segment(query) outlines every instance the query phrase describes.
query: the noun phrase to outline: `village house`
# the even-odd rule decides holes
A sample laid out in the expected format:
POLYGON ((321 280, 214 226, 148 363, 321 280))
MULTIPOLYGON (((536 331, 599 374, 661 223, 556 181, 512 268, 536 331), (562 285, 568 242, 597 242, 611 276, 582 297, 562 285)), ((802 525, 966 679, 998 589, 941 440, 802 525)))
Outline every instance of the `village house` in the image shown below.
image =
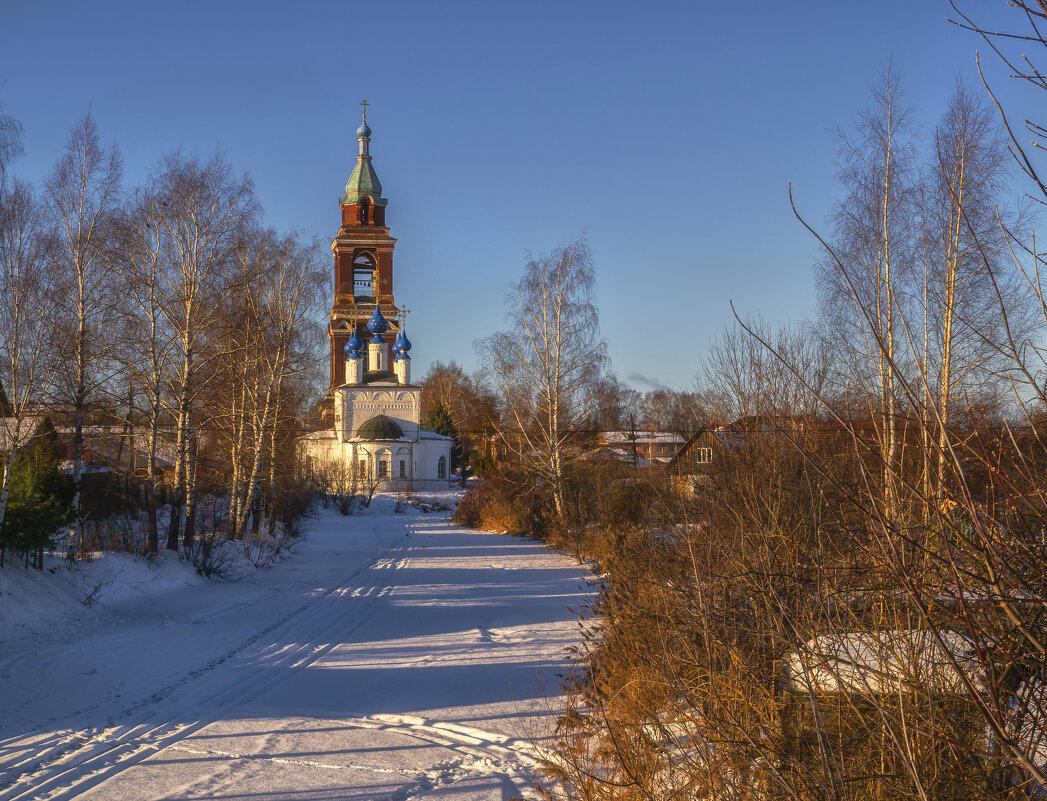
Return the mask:
POLYGON ((655 431, 600 431, 597 436, 597 445, 601 452, 625 462, 634 463, 641 467, 649 467, 668 464, 685 441, 684 437, 676 433, 655 431))

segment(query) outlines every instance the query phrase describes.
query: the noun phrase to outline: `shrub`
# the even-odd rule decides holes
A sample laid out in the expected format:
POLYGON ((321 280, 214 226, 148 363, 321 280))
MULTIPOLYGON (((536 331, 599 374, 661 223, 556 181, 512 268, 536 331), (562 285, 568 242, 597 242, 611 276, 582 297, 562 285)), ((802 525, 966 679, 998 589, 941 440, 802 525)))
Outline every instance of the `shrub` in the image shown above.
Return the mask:
POLYGON ((547 503, 534 483, 520 474, 498 473, 486 478, 473 487, 461 500, 452 519, 460 525, 516 535, 546 539, 549 533, 550 510, 547 503))

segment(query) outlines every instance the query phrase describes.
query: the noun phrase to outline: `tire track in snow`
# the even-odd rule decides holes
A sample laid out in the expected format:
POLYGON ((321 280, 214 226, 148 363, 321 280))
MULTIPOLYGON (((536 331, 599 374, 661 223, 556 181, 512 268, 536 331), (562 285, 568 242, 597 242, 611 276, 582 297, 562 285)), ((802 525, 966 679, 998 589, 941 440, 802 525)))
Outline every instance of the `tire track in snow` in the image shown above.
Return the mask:
POLYGON ((422 774, 419 786, 408 790, 403 796, 396 796, 397 801, 404 801, 421 792, 428 792, 458 780, 465 774, 499 775, 509 780, 515 787, 520 797, 534 796, 531 783, 537 771, 540 756, 536 747, 529 741, 458 724, 431 720, 408 715, 394 715, 378 714, 358 722, 358 726, 399 734, 448 748, 463 756, 459 761, 431 767, 422 774))
MULTIPOLYGON (((338 764, 317 759, 269 755, 264 747, 258 753, 241 753, 200 745, 189 739, 169 745, 169 750, 204 758, 227 760, 226 767, 179 789, 179 797, 213 797, 221 790, 241 783, 240 772, 261 764, 304 766, 334 772, 363 772, 402 779, 403 785, 373 798, 391 801, 407 801, 420 793, 429 792, 460 780, 467 775, 500 776, 511 782, 520 797, 534 796, 531 784, 540 758, 537 750, 529 741, 458 724, 406 715, 377 714, 366 718, 340 719, 329 721, 347 730, 375 730, 446 748, 456 756, 423 769, 394 768, 344 761, 338 764)), ((273 738, 286 732, 282 730, 267 736, 273 738)))
MULTIPOLYGON (((369 570, 386 571, 401 565, 387 553, 403 552, 407 546, 406 538, 393 536, 395 541, 381 556, 341 580, 338 585, 310 599, 250 637, 224 655, 164 686, 150 697, 128 706, 108 726, 62 732, 57 744, 41 751, 37 742, 30 745, 31 758, 12 766, 22 770, 0 786, 0 801, 71 798, 137 764, 149 756, 188 737, 220 717, 208 714, 190 722, 176 723, 166 719, 186 709, 204 710, 248 701, 263 694, 340 645, 340 640, 323 641, 325 633, 340 627, 347 636, 365 623, 378 610, 378 601, 392 589, 388 583, 356 587, 351 581, 369 570), (234 676, 231 686, 214 678, 214 670, 245 655, 262 640, 269 640, 244 665, 263 662, 277 677, 264 682, 245 682, 234 676), (344 609, 337 604, 347 597, 358 599, 365 605, 352 609, 357 613, 354 622, 346 628, 344 609), (300 644, 280 648, 282 631, 292 626, 300 644), (148 708, 146 720, 158 723, 121 724, 117 722, 148 708), (197 683, 207 676, 221 686, 202 695, 196 689, 197 683), (276 655, 267 659, 265 654, 274 650, 276 655), (326 614, 317 614, 319 606, 326 614)), ((390 541, 379 522, 370 528, 377 542, 390 541)), ((0 749, 17 745, 18 737, 0 743, 0 749)), ((396 529, 414 527, 397 522, 396 529)))
MULTIPOLYGON (((158 624, 137 626, 132 630, 98 635, 69 644, 58 644, 37 650, 27 651, 0 661, 0 679, 10 679, 18 668, 25 662, 31 662, 37 670, 68 660, 69 655, 89 645, 97 646, 124 643, 155 635, 157 625, 164 631, 174 631, 216 621, 233 614, 238 613, 271 599, 278 594, 277 589, 254 593, 249 598, 217 604, 206 612, 207 618, 201 612, 181 621, 161 617, 158 624)), ((62 720, 76 719, 108 704, 110 698, 101 698, 95 702, 78 708, 61 716, 39 721, 38 725, 42 728, 52 726, 62 720)), ((6 714, 13 716, 35 700, 28 695, 22 702, 6 708, 6 714)), ((18 736, 0 740, 0 749, 22 738, 18 736)))
MULTIPOLYGON (((32 784, 35 797, 59 797, 52 793, 45 795, 40 794, 46 784, 55 784, 55 778, 73 779, 81 791, 84 783, 76 780, 87 769, 92 769, 90 775, 98 773, 93 769, 100 760, 102 771, 115 765, 125 769, 170 743, 185 738, 209 723, 211 719, 201 719, 188 724, 173 725, 165 722, 153 727, 141 724, 134 726, 119 726, 74 733, 65 737, 57 758, 47 765, 53 770, 73 763, 72 767, 46 779, 37 773, 21 777, 32 784), (130 759, 134 762, 120 765, 130 759)), ((152 712, 149 717, 155 719, 176 702, 180 710, 187 704, 192 708, 222 707, 235 702, 243 702, 264 692, 330 650, 336 643, 319 648, 310 644, 316 632, 315 626, 304 643, 292 648, 282 648, 276 658, 264 659, 264 652, 251 661, 265 660, 267 667, 289 668, 271 682, 238 683, 205 696, 192 697, 193 687, 174 696, 171 691, 184 687, 229 660, 236 653, 217 660, 189 674, 175 685, 159 692, 148 702, 136 704, 119 717, 127 717, 137 709, 157 701, 166 701, 165 706, 152 712)), ((261 634, 267 634, 296 619, 305 611, 313 612, 316 599, 265 630, 261 634)), ((358 626, 367 620, 372 603, 365 608, 356 608, 358 626)), ((323 598, 346 595, 344 587, 328 591, 323 598)), ((106 774, 89 783, 95 784, 118 771, 106 770, 106 774)), ((21 798, 25 796, 0 794, 0 798, 21 798)), ((379 597, 370 587, 365 596, 379 597)), ((254 637, 245 647, 261 638, 254 637)))

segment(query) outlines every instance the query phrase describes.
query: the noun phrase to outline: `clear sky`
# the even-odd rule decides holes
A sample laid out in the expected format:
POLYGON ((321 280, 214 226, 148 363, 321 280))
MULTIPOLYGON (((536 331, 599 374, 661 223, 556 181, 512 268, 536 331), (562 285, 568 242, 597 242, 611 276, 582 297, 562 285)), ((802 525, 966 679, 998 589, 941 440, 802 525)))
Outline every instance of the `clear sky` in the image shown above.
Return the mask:
MULTIPOLYGON (((641 391, 655 385, 690 388, 699 356, 731 317, 730 305, 770 321, 798 320, 815 310, 810 265, 817 248, 791 215, 786 192, 791 180, 800 210, 821 225, 836 195, 834 127, 849 127, 886 61, 894 59, 925 132, 932 130, 958 77, 977 85, 973 56, 981 41, 945 21, 952 11, 944 0, 826 0, 546 1, 288 2, 0 0, 0 99, 25 128, 25 153, 13 170, 35 180, 47 173, 77 119, 90 108, 105 139, 122 148, 128 183, 138 182, 162 153, 178 147, 208 154, 220 146, 237 168, 251 172, 269 224, 330 241, 340 223, 337 202, 354 162, 361 97, 368 99, 374 164, 390 203, 387 220, 397 242, 395 298, 413 310, 408 323, 419 378, 433 360, 456 360, 469 370, 476 366, 472 342, 502 327, 507 284, 518 277, 527 257, 586 234, 598 267, 602 326, 616 373, 641 391)), ((1002 0, 961 0, 961 7, 991 23, 1010 18, 1002 0)), ((1000 70, 993 69, 1005 98, 1017 103, 1000 70)))

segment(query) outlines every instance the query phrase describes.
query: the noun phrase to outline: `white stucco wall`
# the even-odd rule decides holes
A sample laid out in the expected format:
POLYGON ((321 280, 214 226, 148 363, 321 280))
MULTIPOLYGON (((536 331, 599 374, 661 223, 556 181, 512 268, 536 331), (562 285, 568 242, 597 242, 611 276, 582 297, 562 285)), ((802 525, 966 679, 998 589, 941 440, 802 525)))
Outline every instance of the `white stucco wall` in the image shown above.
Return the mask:
POLYGON ((449 486, 452 438, 419 429, 421 387, 384 382, 365 385, 344 385, 336 389, 335 430, 312 433, 299 441, 299 448, 311 458, 315 470, 334 460, 347 465, 357 472, 361 485, 368 481, 368 475, 378 475, 377 459, 384 458, 388 461, 389 470, 382 487, 393 491, 445 489, 449 486), (385 415, 399 424, 405 437, 398 441, 367 441, 358 439, 357 434, 361 425, 377 415, 385 415), (439 461, 443 456, 446 467, 444 478, 439 478, 439 461), (359 475, 361 458, 366 461, 366 474, 359 475), (399 462, 405 461, 405 478, 400 477, 399 462))
POLYGON ((340 421, 336 415, 336 426, 343 442, 355 437, 361 425, 377 415, 384 415, 396 421, 401 427, 405 436, 416 441, 418 437, 420 414, 420 387, 384 383, 352 386, 344 385, 336 390, 340 396, 340 421))

